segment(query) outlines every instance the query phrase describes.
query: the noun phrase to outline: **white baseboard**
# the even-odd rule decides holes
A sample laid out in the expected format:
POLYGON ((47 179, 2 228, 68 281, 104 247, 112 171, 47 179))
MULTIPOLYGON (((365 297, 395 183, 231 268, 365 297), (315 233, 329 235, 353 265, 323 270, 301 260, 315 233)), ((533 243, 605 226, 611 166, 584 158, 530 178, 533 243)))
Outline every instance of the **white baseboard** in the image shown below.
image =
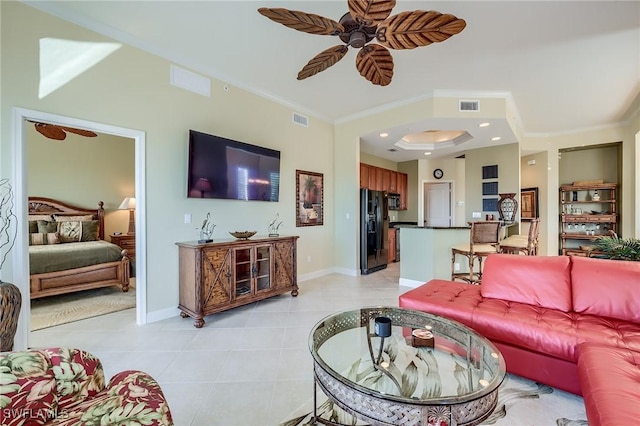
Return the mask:
POLYGON ((147 313, 146 320, 147 318, 147 323, 151 323, 155 322, 174 317, 180 315, 180 310, 176 307, 171 307, 173 308, 168 308, 160 310, 147 313))
POLYGON ((412 280, 404 278, 400 278, 399 281, 399 286, 412 288, 416 288, 424 284, 426 283, 424 281, 420 281, 412 280))
POLYGON ((352 276, 357 276, 357 271, 345 268, 341 268, 331 267, 333 268, 328 268, 301 275, 298 276, 298 282, 302 282, 335 273, 352 276))

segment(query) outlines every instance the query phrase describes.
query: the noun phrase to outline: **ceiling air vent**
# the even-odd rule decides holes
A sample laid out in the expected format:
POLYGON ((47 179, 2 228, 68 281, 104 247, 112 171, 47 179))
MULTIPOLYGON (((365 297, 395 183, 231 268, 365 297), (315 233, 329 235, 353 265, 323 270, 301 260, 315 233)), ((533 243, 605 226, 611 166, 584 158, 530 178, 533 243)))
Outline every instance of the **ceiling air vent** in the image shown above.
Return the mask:
POLYGON ((294 123, 302 126, 307 127, 309 126, 309 118, 305 116, 295 112, 293 114, 293 121, 294 123))
POLYGON ((475 100, 459 100, 459 111, 479 111, 479 101, 475 100))

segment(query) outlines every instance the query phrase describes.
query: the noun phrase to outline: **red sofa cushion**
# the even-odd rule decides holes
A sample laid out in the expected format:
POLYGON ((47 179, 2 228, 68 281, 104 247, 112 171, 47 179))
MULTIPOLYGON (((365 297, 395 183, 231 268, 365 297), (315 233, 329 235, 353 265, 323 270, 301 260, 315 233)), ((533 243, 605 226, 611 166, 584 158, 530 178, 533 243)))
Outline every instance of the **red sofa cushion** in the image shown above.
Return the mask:
POLYGON ((481 292, 483 297, 499 299, 568 312, 572 310, 571 280, 570 273, 570 261, 569 256, 523 256, 508 254, 492 254, 487 257, 482 277, 481 292))
POLYGON ((640 352, 622 349, 617 349, 592 343, 583 343, 579 345, 578 373, 582 389, 589 426, 637 425, 640 418, 640 352))
POLYGON ((573 288, 573 305, 575 311, 588 314, 602 316, 640 323, 640 262, 614 260, 580 257, 572 257, 571 266, 571 276, 573 288))

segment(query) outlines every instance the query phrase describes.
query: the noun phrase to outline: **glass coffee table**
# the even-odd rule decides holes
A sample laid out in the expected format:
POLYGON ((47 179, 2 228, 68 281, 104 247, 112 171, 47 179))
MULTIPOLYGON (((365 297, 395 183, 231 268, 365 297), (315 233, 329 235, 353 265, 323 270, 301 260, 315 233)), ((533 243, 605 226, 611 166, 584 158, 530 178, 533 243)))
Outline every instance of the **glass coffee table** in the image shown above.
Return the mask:
POLYGON ((371 425, 409 425, 468 426, 479 424, 491 414, 497 403, 498 389, 505 376, 505 364, 502 355, 492 343, 469 328, 457 322, 427 313, 391 307, 369 307, 332 314, 320 321, 311 331, 309 343, 314 365, 314 422, 328 424, 340 424, 320 416, 317 411, 316 386, 334 403, 349 414, 371 425))

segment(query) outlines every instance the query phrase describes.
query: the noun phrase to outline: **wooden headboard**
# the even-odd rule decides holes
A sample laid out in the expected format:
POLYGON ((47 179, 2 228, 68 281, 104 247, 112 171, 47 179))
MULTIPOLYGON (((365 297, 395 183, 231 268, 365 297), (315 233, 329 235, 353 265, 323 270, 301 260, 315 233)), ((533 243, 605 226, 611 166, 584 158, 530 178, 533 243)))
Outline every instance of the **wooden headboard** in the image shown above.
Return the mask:
POLYGON ((104 220, 105 212, 103 206, 104 205, 103 201, 98 201, 98 209, 88 209, 76 206, 53 199, 49 198, 30 196, 28 204, 28 214, 53 214, 61 216, 93 215, 95 220, 99 220, 99 227, 98 236, 100 240, 104 240, 104 220))

